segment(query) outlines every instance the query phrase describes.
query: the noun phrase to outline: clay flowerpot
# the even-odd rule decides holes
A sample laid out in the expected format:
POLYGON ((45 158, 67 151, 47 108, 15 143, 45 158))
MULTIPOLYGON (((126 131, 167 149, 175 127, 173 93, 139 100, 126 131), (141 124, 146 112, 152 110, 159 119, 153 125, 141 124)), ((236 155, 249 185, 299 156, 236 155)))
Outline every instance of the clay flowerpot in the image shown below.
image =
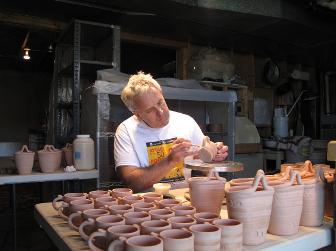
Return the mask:
POLYGON ((211 162, 215 157, 217 153, 217 145, 211 141, 210 142, 210 138, 207 136, 205 136, 202 143, 202 147, 200 149, 198 153, 200 158, 203 162, 211 162))
POLYGON ((290 181, 280 185, 273 186, 275 192, 273 198, 272 209, 268 232, 275 235, 292 235, 298 233, 301 214, 302 210, 303 200, 304 185, 302 183, 300 174, 296 171, 291 172, 291 177, 290 181))
POLYGON ((42 172, 45 173, 50 173, 54 172, 60 168, 62 156, 62 151, 58 149, 54 148, 54 146, 52 145, 45 145, 43 150, 38 151, 39 164, 42 172))
POLYGON ((188 179, 190 196, 191 204, 195 207, 197 212, 209 212, 214 213, 219 215, 221 210, 222 204, 224 198, 225 190, 224 192, 225 187, 226 179, 218 176, 218 173, 214 172, 210 172, 208 177, 193 177, 188 179), (212 175, 214 174, 216 175, 213 178, 212 175))
POLYGON ((21 175, 27 175, 32 173, 33 163, 34 165, 34 157, 35 153, 29 150, 27 146, 28 145, 23 145, 21 150, 15 153, 15 161, 18 172, 21 175))
POLYGON ((225 189, 228 214, 229 218, 238 220, 243 223, 243 244, 248 245, 258 245, 264 242, 269 224, 272 207, 274 189, 268 185, 263 171, 259 170, 256 175, 252 186, 236 186, 225 189), (262 186, 258 186, 260 181, 261 181, 262 186))
POLYGON ((68 143, 67 143, 65 147, 63 148, 62 149, 64 153, 65 161, 67 166, 71 166, 74 165, 73 162, 73 149, 72 144, 68 143))
POLYGON ((325 180, 323 170, 318 167, 316 171, 315 177, 302 179, 304 185, 303 206, 300 222, 300 226, 305 226, 314 227, 321 226, 323 222, 324 210, 324 188, 325 182, 322 180, 325 180))

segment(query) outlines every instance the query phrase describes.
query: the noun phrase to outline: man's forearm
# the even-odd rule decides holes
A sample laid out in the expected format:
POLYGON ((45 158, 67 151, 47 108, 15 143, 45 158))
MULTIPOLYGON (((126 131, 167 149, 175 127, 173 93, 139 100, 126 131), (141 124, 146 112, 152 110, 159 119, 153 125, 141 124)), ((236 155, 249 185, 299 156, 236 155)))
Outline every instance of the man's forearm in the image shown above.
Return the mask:
POLYGON ((142 191, 152 187, 153 184, 158 182, 169 173, 170 170, 174 167, 176 163, 167 157, 157 163, 153 165, 143 168, 135 168, 126 173, 122 172, 122 177, 126 184, 136 192, 142 191))

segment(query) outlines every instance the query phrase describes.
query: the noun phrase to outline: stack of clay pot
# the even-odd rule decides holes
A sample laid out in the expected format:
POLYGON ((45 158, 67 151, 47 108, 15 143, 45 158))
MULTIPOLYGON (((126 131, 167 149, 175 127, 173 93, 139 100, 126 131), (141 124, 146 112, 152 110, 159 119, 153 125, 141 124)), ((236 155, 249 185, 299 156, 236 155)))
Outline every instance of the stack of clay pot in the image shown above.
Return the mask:
POLYGON ((67 166, 72 166, 73 164, 73 149, 72 144, 68 143, 67 143, 65 147, 63 148, 62 149, 64 153, 65 161, 67 166))
POLYGON ((271 214, 274 190, 271 186, 268 185, 264 172, 262 170, 258 170, 252 185, 233 186, 225 189, 228 214, 229 218, 238 220, 243 223, 243 243, 246 245, 258 245, 264 242, 269 224, 271 214), (261 187, 259 184, 261 181, 261 187))
POLYGON ((27 146, 28 145, 23 145, 22 149, 19 151, 15 153, 15 161, 18 172, 21 175, 27 175, 32 173, 33 163, 34 165, 34 159, 35 153, 29 150, 27 146))
POLYGON ((270 222, 268 229, 268 232, 275 235, 292 235, 298 233, 303 203, 303 198, 304 186, 301 181, 301 177, 298 171, 292 171, 291 173, 290 180, 281 184, 273 186, 274 192, 270 222))
POLYGON ((54 148, 54 146, 52 145, 45 145, 43 149, 39 151, 38 152, 38 156, 40 168, 43 173, 50 173, 54 172, 59 169, 61 165, 62 155, 62 151, 58 149, 54 148))
POLYGON ((210 212, 220 214, 220 212, 225 193, 225 187, 226 179, 219 176, 217 172, 211 171, 208 177, 193 177, 188 179, 190 196, 191 204, 195 207, 197 212, 210 212))

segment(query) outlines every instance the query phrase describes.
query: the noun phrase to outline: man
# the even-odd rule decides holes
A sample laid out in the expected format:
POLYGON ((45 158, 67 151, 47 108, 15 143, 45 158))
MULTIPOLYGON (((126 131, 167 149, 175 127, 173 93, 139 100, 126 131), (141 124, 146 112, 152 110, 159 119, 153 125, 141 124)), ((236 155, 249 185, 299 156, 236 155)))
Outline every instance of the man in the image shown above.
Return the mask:
MULTIPOLYGON (((128 83, 122 92, 121 98, 124 103, 133 114, 133 116, 121 123, 117 129, 114 141, 114 154, 116 169, 117 173, 126 184, 136 192, 142 191, 152 187, 153 184, 161 181, 170 182, 174 182, 184 180, 183 174, 184 158, 196 154, 188 149, 193 145, 201 145, 204 137, 203 133, 193 118, 187 115, 169 110, 162 93, 161 86, 154 80, 150 74, 146 74, 140 72, 136 75, 131 76, 128 83)), ((227 156, 228 147, 219 142, 217 144, 218 151, 215 160, 218 161, 224 160, 227 156)))

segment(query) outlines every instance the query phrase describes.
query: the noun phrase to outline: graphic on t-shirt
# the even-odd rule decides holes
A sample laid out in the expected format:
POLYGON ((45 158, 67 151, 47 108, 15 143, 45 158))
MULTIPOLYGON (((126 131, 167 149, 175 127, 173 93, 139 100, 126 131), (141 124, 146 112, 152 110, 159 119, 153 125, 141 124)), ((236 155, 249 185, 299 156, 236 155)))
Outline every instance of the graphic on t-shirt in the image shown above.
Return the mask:
MULTIPOLYGON (((161 141, 152 142, 148 142, 146 143, 148 155, 149 163, 150 165, 155 164, 161 160, 168 155, 168 154, 171 150, 173 141, 177 139, 175 138, 171 138, 173 139, 159 140, 161 141)), ((164 180, 175 181, 184 179, 183 174, 183 165, 184 167, 183 161, 181 161, 162 179, 164 180)))

